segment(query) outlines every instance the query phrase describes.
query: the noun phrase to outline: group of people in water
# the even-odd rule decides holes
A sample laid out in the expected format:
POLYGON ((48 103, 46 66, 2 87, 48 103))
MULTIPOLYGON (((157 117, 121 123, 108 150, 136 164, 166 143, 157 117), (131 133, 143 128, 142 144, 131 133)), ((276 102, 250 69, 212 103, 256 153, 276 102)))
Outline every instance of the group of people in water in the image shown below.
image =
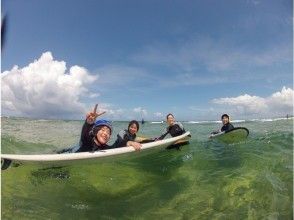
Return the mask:
MULTIPOLYGON (((174 115, 170 113, 166 115, 166 121, 168 125, 164 133, 158 137, 150 139, 144 140, 137 140, 136 135, 139 130, 139 125, 138 121, 134 120, 130 121, 126 130, 122 130, 117 134, 117 138, 113 145, 109 145, 107 144, 112 134, 113 130, 111 122, 107 120, 95 120, 100 116, 106 112, 97 113, 97 105, 96 105, 93 112, 86 113, 86 119, 82 128, 79 149, 75 152, 86 152, 100 150, 132 146, 136 150, 140 150, 143 143, 161 140, 165 138, 168 134, 174 137, 182 135, 186 132, 183 126, 180 122, 176 122, 174 115)), ((223 125, 219 132, 225 132, 234 128, 230 122, 229 117, 226 113, 221 117, 223 125)))

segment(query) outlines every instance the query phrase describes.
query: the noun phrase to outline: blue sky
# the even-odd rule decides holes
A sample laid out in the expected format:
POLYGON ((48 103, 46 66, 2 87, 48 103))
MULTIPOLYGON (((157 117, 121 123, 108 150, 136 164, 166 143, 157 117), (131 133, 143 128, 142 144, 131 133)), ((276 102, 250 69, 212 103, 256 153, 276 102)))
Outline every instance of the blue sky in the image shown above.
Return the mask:
POLYGON ((142 115, 149 120, 162 120, 167 113, 173 112, 179 120, 209 120, 218 119, 221 113, 226 112, 237 118, 279 117, 293 112, 292 104, 293 94, 292 86, 293 78, 293 24, 292 1, 261 1, 257 0, 237 1, 100 1, 89 0, 66 1, 40 1, 36 0, 20 1, 2 1, 2 13, 8 16, 7 38, 2 54, 2 114, 44 118, 81 118, 87 110, 97 102, 101 103, 101 108, 107 110, 109 118, 128 120, 132 118, 139 119, 142 115), (59 73, 52 78, 53 64, 61 64, 57 67, 59 73), (76 74, 70 74, 70 67, 79 66, 76 74), (79 77, 85 69, 84 78, 79 77), (21 83, 16 83, 15 79, 20 79, 21 83), (48 55, 40 59, 44 53, 48 55), (19 66, 12 71, 14 65, 19 66), (69 83, 75 84, 74 89, 69 83), (43 68, 45 62, 48 68, 43 68))

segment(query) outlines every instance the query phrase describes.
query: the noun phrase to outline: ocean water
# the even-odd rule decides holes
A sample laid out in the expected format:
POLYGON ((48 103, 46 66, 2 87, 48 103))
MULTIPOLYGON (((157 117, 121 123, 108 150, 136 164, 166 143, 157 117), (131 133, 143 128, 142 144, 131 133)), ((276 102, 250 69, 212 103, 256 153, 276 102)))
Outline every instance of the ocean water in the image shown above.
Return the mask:
MULTIPOLYGON (((184 146, 179 150, 162 150, 141 155, 137 152, 118 159, 103 161, 85 162, 63 166, 55 165, 25 164, 16 164, 1 173, 1 219, 8 219, 284 219, 293 219, 293 119, 287 120, 270 120, 236 121, 233 125, 246 127, 250 130, 250 134, 246 142, 232 145, 225 145, 207 140, 211 131, 219 128, 220 124, 216 122, 192 122, 184 123, 185 129, 191 131, 192 137, 189 145, 184 146)), ((1 138, 2 153, 34 154, 49 153, 74 145, 78 142, 83 121, 41 120, 33 120, 21 118, 1 118, 2 131, 1 138)), ((159 135, 164 129, 165 124, 146 122, 140 129, 140 134, 147 137, 154 137, 159 135)), ((127 126, 127 122, 114 122, 114 138, 116 133, 127 126)))

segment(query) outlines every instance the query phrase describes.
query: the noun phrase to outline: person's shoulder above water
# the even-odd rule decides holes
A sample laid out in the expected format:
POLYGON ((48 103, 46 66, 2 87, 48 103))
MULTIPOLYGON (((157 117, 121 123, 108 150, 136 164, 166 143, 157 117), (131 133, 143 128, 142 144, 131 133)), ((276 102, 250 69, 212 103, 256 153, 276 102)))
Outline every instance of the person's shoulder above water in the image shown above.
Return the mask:
POLYGON ((227 114, 223 114, 221 117, 221 118, 223 125, 221 129, 221 132, 226 132, 231 130, 235 127, 230 123, 230 116, 227 114))
POLYGON ((125 147, 128 140, 127 134, 127 130, 121 130, 117 135, 117 137, 115 141, 111 147, 112 148, 116 148, 125 147))
POLYGON ((127 134, 127 130, 125 129, 120 131, 119 132, 117 135, 118 136, 123 139, 124 139, 125 135, 127 134))
POLYGON ((182 129, 184 130, 184 127, 182 123, 177 121, 176 120, 175 125, 177 125, 182 129))
POLYGON ((223 125, 221 129, 222 133, 224 130, 226 132, 231 130, 235 128, 234 127, 231 123, 226 123, 228 124, 223 125))
POLYGON ((128 129, 122 130, 118 133, 117 138, 113 145, 112 144, 112 148, 118 148, 123 147, 130 146, 134 147, 135 150, 139 150, 141 148, 141 144, 136 142, 135 141, 137 131, 138 133, 139 127, 139 123, 135 120, 133 120, 129 122, 128 129))
POLYGON ((162 140, 168 134, 169 134, 173 137, 175 137, 181 135, 186 132, 185 131, 184 126, 183 127, 182 123, 176 121, 174 115, 172 113, 168 113, 166 117, 166 122, 168 126, 166 130, 166 133, 163 134, 157 139, 162 140))

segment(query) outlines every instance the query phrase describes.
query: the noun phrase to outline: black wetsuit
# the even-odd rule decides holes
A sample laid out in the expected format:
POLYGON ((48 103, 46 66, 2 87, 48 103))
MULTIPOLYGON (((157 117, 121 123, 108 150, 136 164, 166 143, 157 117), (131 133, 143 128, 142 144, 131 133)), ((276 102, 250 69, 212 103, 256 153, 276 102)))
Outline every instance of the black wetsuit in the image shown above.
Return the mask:
POLYGON ((226 123, 228 124, 223 125, 221 129, 221 132, 226 132, 231 130, 235 128, 234 127, 231 123, 226 123))
POLYGON ((115 142, 111 147, 112 148, 116 148, 123 147, 127 146, 127 142, 130 141, 135 141, 136 135, 137 134, 132 135, 128 130, 122 130, 118 133, 117 138, 115 142))
POLYGON ((174 123, 176 124, 170 126, 166 128, 166 132, 165 132, 157 139, 161 140, 165 138, 167 134, 168 135, 169 134, 173 137, 179 136, 185 133, 185 130, 182 124, 178 122, 174 123))
MULTIPOLYGON (((173 137, 179 136, 185 133, 186 132, 182 124, 178 122, 175 123, 175 124, 166 128, 166 132, 161 135, 158 139, 160 140, 164 139, 166 135, 170 134, 173 137)), ((180 150, 180 148, 181 146, 189 144, 189 141, 185 141, 185 142, 178 143, 170 145, 171 146, 166 147, 166 149, 175 149, 173 148, 180 150)), ((190 134, 189 136, 191 136, 190 134)))
POLYGON ((90 133, 94 125, 95 124, 89 124, 85 121, 84 125, 83 125, 81 134, 80 143, 80 148, 75 152, 87 152, 99 150, 108 149, 109 147, 107 144, 100 146, 95 143, 94 138, 90 133))

